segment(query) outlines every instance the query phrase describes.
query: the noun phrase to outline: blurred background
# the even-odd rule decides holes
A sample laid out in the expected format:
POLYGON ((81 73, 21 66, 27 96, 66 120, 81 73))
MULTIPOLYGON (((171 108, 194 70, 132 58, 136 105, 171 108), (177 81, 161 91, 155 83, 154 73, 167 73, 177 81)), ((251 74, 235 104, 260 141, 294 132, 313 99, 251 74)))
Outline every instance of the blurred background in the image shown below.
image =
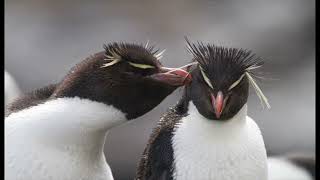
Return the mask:
MULTIPOLYGON (((279 154, 291 152, 315 153, 315 0, 174 0, 139 0, 135 1, 127 0, 81 0, 77 1, 65 0, 5 0, 5 69, 14 77, 22 92, 27 92, 51 83, 59 82, 71 67, 85 58, 94 53, 102 50, 103 43, 118 41, 145 43, 149 40, 151 44, 155 44, 158 48, 167 50, 162 61, 165 66, 180 66, 190 61, 191 57, 186 51, 184 35, 188 36, 191 41, 200 41, 213 43, 220 45, 252 49, 257 54, 267 60, 263 69, 265 80, 258 82, 269 100, 272 107, 269 111, 262 108, 258 98, 252 88, 249 100, 249 115, 256 120, 262 131, 268 150, 275 154, 279 154)), ((111 130, 107 138, 105 150, 107 159, 113 171, 115 179, 121 179, 125 180, 133 178, 138 161, 153 127, 168 107, 174 105, 179 98, 181 90, 177 90, 152 111, 141 118, 111 130)))

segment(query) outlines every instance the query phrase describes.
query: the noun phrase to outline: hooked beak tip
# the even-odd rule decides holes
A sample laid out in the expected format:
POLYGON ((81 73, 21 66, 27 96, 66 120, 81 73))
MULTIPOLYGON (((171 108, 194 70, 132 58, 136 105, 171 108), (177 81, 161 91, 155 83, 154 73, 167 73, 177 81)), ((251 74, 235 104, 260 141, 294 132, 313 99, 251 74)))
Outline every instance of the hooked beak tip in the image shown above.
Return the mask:
POLYGON ((181 68, 173 68, 161 67, 160 69, 160 73, 158 73, 154 75, 152 75, 153 78, 167 83, 168 84, 175 86, 182 86, 187 84, 191 82, 192 78, 190 73, 186 71, 181 68))
POLYGON ((223 108, 223 101, 224 103, 223 93, 220 91, 219 91, 216 96, 216 98, 212 93, 211 96, 211 101, 215 114, 217 118, 220 118, 223 108))

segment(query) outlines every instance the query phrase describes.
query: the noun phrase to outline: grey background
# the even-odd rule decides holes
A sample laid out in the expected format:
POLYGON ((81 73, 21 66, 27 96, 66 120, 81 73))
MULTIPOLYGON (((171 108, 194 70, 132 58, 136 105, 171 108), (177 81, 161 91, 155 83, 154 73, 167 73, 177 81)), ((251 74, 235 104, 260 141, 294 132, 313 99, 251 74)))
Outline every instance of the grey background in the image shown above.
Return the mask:
MULTIPOLYGON (((167 49, 162 61, 165 66, 180 66, 189 61, 191 57, 186 52, 183 36, 187 35, 193 41, 199 40, 220 45, 246 48, 250 49, 267 60, 264 70, 266 79, 259 83, 272 106, 271 110, 263 110, 257 97, 252 89, 249 101, 249 115, 256 120, 262 131, 268 149, 275 153, 298 152, 309 152, 314 153, 315 149, 315 23, 315 2, 311 0, 202 0, 195 1, 189 0, 157 0, 133 1, 129 0, 111 1, 94 0, 88 1, 54 0, 5 0, 5 67, 16 79, 23 92, 29 91, 42 86, 59 81, 71 67, 89 55, 102 50, 102 44, 114 41, 122 41, 144 43, 148 40, 162 49, 167 49)), ((108 136, 106 144, 106 154, 116 179, 132 179, 138 161, 151 130, 155 125, 161 114, 178 100, 181 91, 177 90, 152 111, 137 120, 113 129, 108 136)))

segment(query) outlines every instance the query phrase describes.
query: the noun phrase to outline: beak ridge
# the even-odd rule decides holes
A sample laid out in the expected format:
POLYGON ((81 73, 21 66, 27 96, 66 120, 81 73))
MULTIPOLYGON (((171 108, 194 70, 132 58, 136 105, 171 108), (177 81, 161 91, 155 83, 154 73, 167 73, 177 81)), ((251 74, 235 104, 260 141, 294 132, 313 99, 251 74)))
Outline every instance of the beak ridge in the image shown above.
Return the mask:
POLYGON ((220 91, 219 91, 216 96, 216 98, 212 93, 211 96, 211 101, 215 114, 217 118, 220 118, 221 114, 223 109, 224 101, 223 93, 220 91))
POLYGON ((160 70, 160 72, 151 76, 151 77, 160 81, 162 81, 174 86, 182 86, 187 84, 191 82, 192 79, 191 74, 181 68, 175 68, 161 67, 160 70))

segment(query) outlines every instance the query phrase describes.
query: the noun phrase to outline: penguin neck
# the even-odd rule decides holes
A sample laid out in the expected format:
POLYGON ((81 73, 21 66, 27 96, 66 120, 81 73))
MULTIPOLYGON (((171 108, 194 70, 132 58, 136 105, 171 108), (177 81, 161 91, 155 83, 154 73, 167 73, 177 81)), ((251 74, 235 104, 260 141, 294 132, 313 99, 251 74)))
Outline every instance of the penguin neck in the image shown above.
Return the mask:
POLYGON ((214 137, 221 136, 221 138, 229 137, 231 132, 232 133, 236 133, 238 129, 239 130, 244 126, 246 122, 247 112, 247 104, 244 104, 243 106, 238 113, 228 120, 211 120, 201 115, 191 100, 189 103, 188 109, 190 116, 197 117, 195 118, 190 118, 191 120, 185 123, 190 123, 190 125, 195 127, 193 129, 199 128, 202 132, 213 133, 214 133, 214 137))
POLYGON ((29 140, 30 146, 34 143, 37 145, 41 143, 47 147, 51 147, 61 149, 72 147, 76 148, 78 153, 79 152, 96 154, 100 156, 103 151, 103 148, 106 134, 110 128, 111 128, 125 122, 126 120, 125 114, 112 106, 86 99, 76 98, 60 98, 51 100, 39 105, 14 113, 7 117, 6 122, 6 129, 8 129, 8 134, 21 133, 20 135, 26 136, 29 140), (15 128, 10 128, 11 126, 15 128))

